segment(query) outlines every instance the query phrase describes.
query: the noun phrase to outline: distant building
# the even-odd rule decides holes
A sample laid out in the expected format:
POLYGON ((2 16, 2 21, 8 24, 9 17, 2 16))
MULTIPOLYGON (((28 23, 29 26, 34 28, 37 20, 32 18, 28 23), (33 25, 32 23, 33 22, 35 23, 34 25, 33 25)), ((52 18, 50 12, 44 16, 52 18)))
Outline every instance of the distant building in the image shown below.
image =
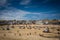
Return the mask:
POLYGON ((48 25, 49 24, 49 20, 47 18, 46 20, 42 20, 43 24, 48 25))
POLYGON ((56 20, 57 21, 50 21, 50 24, 59 25, 60 23, 60 22, 56 20))
POLYGON ((37 19, 36 24, 40 25, 44 25, 43 24, 42 20, 38 20, 37 19))
POLYGON ((36 21, 34 20, 28 20, 27 19, 26 24, 36 24, 36 21))
POLYGON ((8 25, 6 24, 11 25, 22 24, 34 24, 43 25, 47 25, 51 24, 56 25, 60 25, 60 20, 7 20, 9 21, 3 20, 5 21, 0 21, 0 25, 5 25, 3 24, 8 25))

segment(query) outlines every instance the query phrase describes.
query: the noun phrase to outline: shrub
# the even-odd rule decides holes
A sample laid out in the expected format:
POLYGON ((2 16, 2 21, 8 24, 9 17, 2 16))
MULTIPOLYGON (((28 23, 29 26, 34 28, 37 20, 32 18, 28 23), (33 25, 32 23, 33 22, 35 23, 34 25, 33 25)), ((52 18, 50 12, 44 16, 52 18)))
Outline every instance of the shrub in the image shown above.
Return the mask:
POLYGON ((19 31, 20 30, 16 31, 19 32, 19 31))
POLYGON ((6 34, 3 35, 6 36, 6 34))
POLYGON ((14 26, 11 27, 14 28, 14 26))
POLYGON ((21 36, 21 34, 18 35, 21 36))
POLYGON ((5 30, 3 27, 2 30, 5 30))
POLYGON ((60 31, 60 29, 57 29, 57 31, 60 31))
POLYGON ((10 30, 10 28, 7 28, 7 30, 10 30))

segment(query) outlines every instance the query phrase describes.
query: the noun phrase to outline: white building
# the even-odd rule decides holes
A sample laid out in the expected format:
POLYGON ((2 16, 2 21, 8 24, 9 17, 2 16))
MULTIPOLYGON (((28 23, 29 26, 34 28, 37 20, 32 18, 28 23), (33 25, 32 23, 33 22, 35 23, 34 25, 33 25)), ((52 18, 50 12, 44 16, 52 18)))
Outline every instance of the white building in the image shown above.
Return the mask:
POLYGON ((44 25, 43 24, 42 20, 38 20, 37 19, 36 24, 40 25, 44 25))

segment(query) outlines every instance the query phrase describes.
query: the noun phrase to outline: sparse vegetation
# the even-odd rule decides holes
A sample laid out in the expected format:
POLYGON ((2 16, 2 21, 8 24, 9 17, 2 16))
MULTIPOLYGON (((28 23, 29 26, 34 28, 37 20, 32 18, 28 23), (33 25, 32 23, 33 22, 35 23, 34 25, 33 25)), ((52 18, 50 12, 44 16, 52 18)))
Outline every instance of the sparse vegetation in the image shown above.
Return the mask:
MULTIPOLYGON (((33 24, 27 24, 27 25, 25 24, 26 21, 24 21, 24 23, 20 24, 19 23, 17 24, 15 23, 14 25, 12 24, 12 25, 3 25, 2 26, 0 25, 0 28, 1 30, 0 30, 0 38, 1 40, 38 40, 41 39, 41 40, 45 40, 45 38, 47 38, 47 40, 49 40, 52 39, 55 40, 56 38, 59 38, 60 37, 60 29, 59 28, 60 28, 60 25, 59 26, 58 25, 37 25, 37 24, 35 24, 35 22, 33 22, 33 24), (46 27, 48 27, 46 28, 46 27), (45 29, 47 29, 45 30, 45 29), (46 31, 46 30, 48 30, 46 31), (13 29, 13 30, 12 30, 13 29), (9 31, 8 31, 9 30, 9 31), (51 32, 51 33, 50 33, 51 32), (1 37, 2 37, 2 38, 1 37), (35 39, 36 38, 36 39, 35 39), (50 39, 49 39, 50 38, 50 39), (55 39, 54 38, 55 38, 55 39)), ((56 21, 55 19, 54 21, 56 21)))
POLYGON ((14 26, 11 27, 14 28, 14 26))
POLYGON ((7 28, 7 30, 10 30, 10 28, 7 28))
POLYGON ((57 31, 60 31, 60 29, 57 29, 57 31))
POLYGON ((19 33, 19 36, 21 36, 21 33, 19 33))
POLYGON ((6 36, 6 34, 3 35, 6 36))

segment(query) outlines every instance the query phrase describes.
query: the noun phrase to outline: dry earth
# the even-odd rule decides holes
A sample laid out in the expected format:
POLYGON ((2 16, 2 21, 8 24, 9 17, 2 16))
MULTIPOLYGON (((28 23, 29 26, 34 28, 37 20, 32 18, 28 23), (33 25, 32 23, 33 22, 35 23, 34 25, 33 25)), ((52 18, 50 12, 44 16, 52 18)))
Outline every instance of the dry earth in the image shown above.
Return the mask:
POLYGON ((60 40, 59 37, 60 39, 60 30, 58 31, 56 30, 59 29, 60 29, 60 26, 60 25, 36 25, 30 24, 32 25, 6 25, 0 26, 0 40, 60 40), (42 32, 47 28, 45 27, 48 27, 50 31, 50 33, 46 33, 42 32), (9 27, 9 29, 6 28, 9 27), (57 33, 59 32, 59 34, 57 33), (31 27, 31 28, 30 29, 30 27, 31 27))

